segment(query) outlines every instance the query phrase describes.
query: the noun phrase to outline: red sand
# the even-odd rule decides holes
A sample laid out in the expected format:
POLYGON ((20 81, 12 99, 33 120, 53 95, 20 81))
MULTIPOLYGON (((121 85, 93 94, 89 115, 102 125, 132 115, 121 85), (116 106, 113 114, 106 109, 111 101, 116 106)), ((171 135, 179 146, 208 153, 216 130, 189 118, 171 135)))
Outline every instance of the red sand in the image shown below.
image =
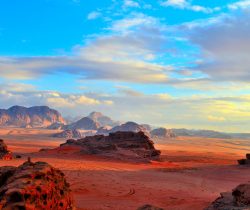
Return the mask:
MULTIPOLYGON (((71 185, 77 209, 92 210, 104 210, 108 209, 121 210, 133 210, 145 204, 152 204, 163 208, 167 210, 198 210, 204 208, 222 192, 230 190, 240 183, 250 181, 250 167, 241 167, 236 164, 237 159, 244 157, 245 153, 250 152, 250 144, 249 140, 231 140, 196 138, 178 138, 174 140, 156 140, 156 147, 163 151, 162 158, 162 162, 153 162, 149 164, 137 164, 111 160, 92 156, 85 156, 77 157, 73 155, 65 155, 66 151, 61 151, 59 155, 52 152, 35 153, 42 148, 55 148, 66 140, 50 138, 50 134, 56 131, 25 129, 0 129, 0 138, 3 138, 11 151, 19 153, 26 153, 23 158, 9 161, 0 161, 0 166, 7 165, 20 165, 28 156, 32 156, 32 161, 45 161, 54 166, 64 171, 71 185), (32 154, 27 154, 31 152, 35 152, 32 154)), ((73 147, 70 152, 74 151, 73 147)))

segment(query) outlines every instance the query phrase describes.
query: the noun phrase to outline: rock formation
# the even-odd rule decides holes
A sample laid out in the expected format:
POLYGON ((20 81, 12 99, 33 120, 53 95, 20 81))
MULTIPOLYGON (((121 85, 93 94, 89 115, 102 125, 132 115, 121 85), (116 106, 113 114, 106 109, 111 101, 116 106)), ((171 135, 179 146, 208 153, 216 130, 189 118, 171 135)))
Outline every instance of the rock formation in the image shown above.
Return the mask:
POLYGON ((176 137, 175 133, 171 130, 173 129, 159 128, 157 129, 155 129, 150 132, 150 133, 152 137, 165 138, 172 138, 176 137))
POLYGON ((148 205, 145 205, 137 209, 138 210, 164 210, 164 209, 150 205, 146 204, 148 205))
POLYGON ((238 160, 238 164, 241 165, 250 165, 250 154, 246 154, 246 159, 242 159, 238 160))
POLYGON ((48 209, 69 210, 73 209, 73 204, 71 195, 69 185, 66 181, 64 174, 59 170, 54 168, 48 164, 44 162, 38 162, 34 163, 27 161, 22 165, 18 167, 0 167, 0 209, 6 210, 17 209, 48 209))
POLYGON ((149 138, 149 137, 142 132, 135 133, 133 132, 119 132, 114 133, 110 133, 109 136, 100 135, 90 136, 77 140, 67 140, 66 144, 61 144, 59 149, 69 146, 77 146, 81 148, 81 154, 93 154, 106 156, 118 158, 125 158, 137 160, 141 159, 142 160, 158 159, 161 151, 154 149, 154 144, 149 138))
POLYGON ((7 146, 1 138, 0 141, 0 159, 5 160, 9 160, 13 159, 13 154, 8 150, 7 146))
POLYGON ((76 122, 71 124, 67 126, 65 126, 65 129, 71 129, 88 130, 98 130, 96 129, 100 128, 100 124, 99 124, 93 120, 87 117, 85 117, 81 119, 76 122))
POLYGON ((26 128, 27 127, 46 127, 56 122, 59 122, 64 123, 64 120, 59 112, 50 108, 46 106, 37 106, 28 108, 20 106, 14 106, 6 110, 4 109, 0 109, 0 126, 13 126, 26 128))
POLYGON ((250 209, 250 183, 245 183, 247 184, 242 184, 238 186, 230 192, 221 193, 221 196, 214 201, 206 210, 245 210, 250 209))
POLYGON ((78 139, 83 137, 80 131, 75 129, 73 130, 66 130, 62 132, 54 134, 53 137, 58 138, 64 138, 71 139, 69 138, 78 139))

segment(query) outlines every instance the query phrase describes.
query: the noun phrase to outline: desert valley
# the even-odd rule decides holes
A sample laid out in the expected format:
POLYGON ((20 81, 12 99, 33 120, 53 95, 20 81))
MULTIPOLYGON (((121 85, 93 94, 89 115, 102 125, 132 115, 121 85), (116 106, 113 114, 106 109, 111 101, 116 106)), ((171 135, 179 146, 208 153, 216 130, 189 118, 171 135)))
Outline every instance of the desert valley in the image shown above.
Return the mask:
MULTIPOLYGON (((248 182, 250 177, 250 165, 238 165, 237 160, 242 159, 250 150, 250 143, 248 139, 230 138, 223 134, 215 133, 219 136, 199 136, 177 135, 170 129, 163 132, 163 128, 156 130, 150 134, 149 126, 145 126, 130 122, 126 124, 113 121, 100 113, 92 113, 89 117, 85 117, 76 122, 66 125, 64 120, 59 113, 46 107, 40 107, 31 112, 25 108, 16 106, 13 113, 13 108, 9 109, 8 113, 1 111, 1 121, 0 136, 13 154, 13 159, 0 161, 0 166, 19 166, 29 158, 34 162, 40 161, 45 162, 62 171, 72 191, 72 199, 76 209, 85 210, 104 210, 109 209, 130 210, 145 206, 141 209, 154 209, 143 205, 148 204, 162 209, 177 210, 205 209, 223 192, 229 192, 240 184, 248 182), (83 139, 82 142, 67 139, 83 139), (96 133, 106 131, 101 135, 96 133), (55 118, 54 113, 59 114, 55 118), (65 131, 61 126, 65 126, 65 131), (74 133, 79 134, 74 137, 74 133), (48 111, 40 111, 44 109, 48 111)), ((230 208, 233 209, 247 209, 244 207, 230 208)), ((221 207, 212 209, 230 209, 221 207)), ((212 133, 207 131, 204 133, 212 133)))

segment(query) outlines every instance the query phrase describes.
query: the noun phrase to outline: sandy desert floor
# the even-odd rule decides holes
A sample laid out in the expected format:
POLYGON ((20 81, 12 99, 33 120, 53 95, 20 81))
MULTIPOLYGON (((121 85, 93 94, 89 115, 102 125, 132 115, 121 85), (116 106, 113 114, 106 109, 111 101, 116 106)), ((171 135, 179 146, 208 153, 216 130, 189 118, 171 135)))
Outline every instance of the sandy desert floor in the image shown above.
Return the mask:
POLYGON ((0 138, 4 139, 10 150, 18 154, 22 154, 22 159, 18 159, 9 161, 0 161, 0 166, 7 165, 12 165, 17 166, 24 162, 28 156, 32 156, 32 161, 45 161, 58 168, 64 172, 71 187, 77 209, 82 210, 134 210, 145 204, 150 204, 158 206, 168 210, 198 210, 203 209, 212 201, 219 196, 219 192, 229 191, 241 183, 250 181, 250 167, 242 166, 237 166, 236 160, 240 158, 244 158, 245 154, 250 151, 250 140, 229 139, 225 140, 221 139, 212 139, 188 137, 179 137, 175 139, 154 139, 156 148, 162 150, 162 159, 160 162, 142 163, 141 164, 110 160, 110 159, 91 156, 85 156, 77 157, 73 155, 59 154, 55 154, 51 152, 36 153, 42 148, 54 148, 66 141, 62 139, 51 138, 50 135, 56 131, 45 130, 4 128, 0 128, 0 138))

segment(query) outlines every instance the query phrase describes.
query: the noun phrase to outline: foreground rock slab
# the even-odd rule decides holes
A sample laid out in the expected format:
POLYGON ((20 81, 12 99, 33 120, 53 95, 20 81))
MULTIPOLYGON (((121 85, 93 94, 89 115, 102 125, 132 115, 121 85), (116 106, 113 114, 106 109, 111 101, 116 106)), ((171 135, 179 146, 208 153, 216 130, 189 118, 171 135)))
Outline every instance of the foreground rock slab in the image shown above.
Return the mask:
POLYGON ((63 173, 59 170, 54 168, 48 164, 44 162, 39 162, 33 163, 28 161, 18 167, 0 167, 0 209, 7 210, 18 209, 22 210, 23 209, 31 210, 36 209, 40 210, 44 209, 48 209, 69 210, 74 209, 69 184, 67 183, 63 173))
POLYGON ((130 158, 136 160, 147 160, 158 159, 160 155, 160 151, 155 149, 153 141, 151 141, 149 137, 142 132, 134 133, 136 132, 119 132, 121 131, 109 134, 109 136, 99 135, 86 137, 82 139, 76 140, 71 140, 73 139, 67 140, 66 144, 61 144, 60 147, 62 149, 68 146, 76 146, 80 147, 82 154, 102 155, 107 156, 114 158, 120 157, 121 158, 130 158))
POLYGON ((250 210, 250 183, 245 183, 247 184, 242 184, 238 186, 230 192, 221 193, 221 196, 214 201, 206 210, 250 210))

